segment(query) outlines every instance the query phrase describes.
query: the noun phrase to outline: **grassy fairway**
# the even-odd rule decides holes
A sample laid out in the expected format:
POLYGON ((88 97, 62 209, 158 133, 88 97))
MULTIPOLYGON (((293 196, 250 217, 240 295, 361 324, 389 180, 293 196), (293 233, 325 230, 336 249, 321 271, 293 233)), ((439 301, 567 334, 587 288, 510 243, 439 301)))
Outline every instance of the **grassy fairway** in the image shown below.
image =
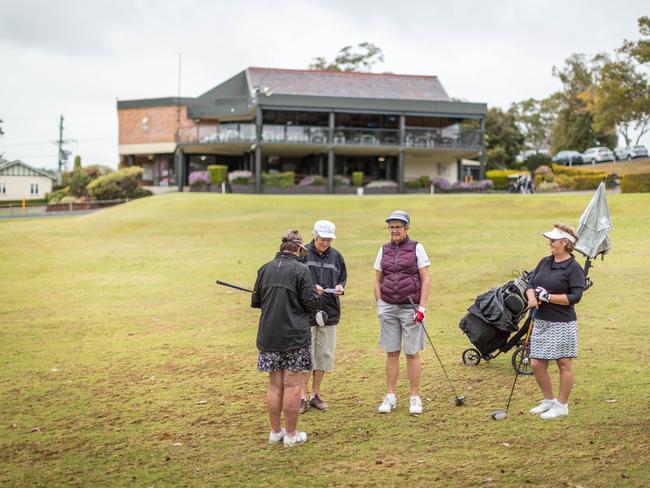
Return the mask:
POLYGON ((559 219, 574 224, 590 199, 585 195, 529 195, 374 197, 265 197, 206 194, 167 194, 74 218, 0 221, 0 483, 9 486, 395 486, 641 486, 650 484, 650 348, 647 292, 650 288, 650 194, 609 195, 614 224, 613 252, 590 272, 595 284, 578 306, 580 346, 570 418, 547 423, 526 413, 540 396, 531 377, 520 378, 508 421, 492 422, 488 413, 505 405, 513 376, 509 355, 475 367, 463 367, 459 356, 469 344, 456 325, 476 295, 508 279, 514 269, 531 269, 548 250, 541 233, 559 219), (249 296, 214 285, 217 278, 251 287, 257 267, 274 256, 282 230, 295 226, 307 237, 314 220, 327 217, 337 223, 337 246, 348 262, 349 280, 339 332, 336 371, 324 379, 323 396, 331 410, 304 414, 299 424, 310 436, 308 445, 291 450, 266 445, 269 428, 264 403, 266 376, 256 372, 256 311, 248 308, 249 296), (411 236, 425 244, 431 258, 432 290, 428 320, 430 334, 468 406, 457 409, 431 349, 423 351, 424 414, 417 418, 408 416, 406 372, 401 372, 397 411, 384 417, 375 412, 384 392, 383 355, 377 346, 379 327, 372 295, 372 265, 377 249, 388 238, 383 219, 394 207, 410 211, 413 220, 411 236))

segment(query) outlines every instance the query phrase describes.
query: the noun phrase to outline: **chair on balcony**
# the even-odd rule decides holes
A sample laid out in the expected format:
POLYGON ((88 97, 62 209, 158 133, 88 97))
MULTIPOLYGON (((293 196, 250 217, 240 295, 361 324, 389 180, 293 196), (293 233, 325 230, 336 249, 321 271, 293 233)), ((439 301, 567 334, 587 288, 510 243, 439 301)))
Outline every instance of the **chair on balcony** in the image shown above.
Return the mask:
POLYGON ((334 144, 344 144, 346 143, 346 139, 345 135, 341 132, 336 132, 334 135, 333 140, 334 138, 334 144))

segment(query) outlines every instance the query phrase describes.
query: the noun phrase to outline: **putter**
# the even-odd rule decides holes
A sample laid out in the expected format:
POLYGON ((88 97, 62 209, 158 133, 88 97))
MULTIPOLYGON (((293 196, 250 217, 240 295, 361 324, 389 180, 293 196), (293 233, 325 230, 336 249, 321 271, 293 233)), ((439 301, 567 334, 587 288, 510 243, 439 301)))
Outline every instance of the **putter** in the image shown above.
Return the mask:
MULTIPOLYGON (((498 410, 491 413, 492 420, 503 420, 507 418, 507 415, 517 380, 525 354, 522 353, 516 372, 512 387, 510 393, 506 408, 505 410, 498 410)), ((538 309, 534 309, 531 313, 531 322, 530 327, 525 339, 525 344, 527 345, 533 325, 533 323, 537 310, 538 309)))
MULTIPOLYGON (((457 395, 454 387, 437 352, 425 326, 420 323, 421 326, 424 330, 428 340, 436 356, 446 378, 450 385, 452 391, 455 397, 455 404, 457 407, 465 405, 465 397, 457 395)), ((417 312, 417 308, 414 303, 410 296, 409 301, 413 308, 414 312, 417 312)))

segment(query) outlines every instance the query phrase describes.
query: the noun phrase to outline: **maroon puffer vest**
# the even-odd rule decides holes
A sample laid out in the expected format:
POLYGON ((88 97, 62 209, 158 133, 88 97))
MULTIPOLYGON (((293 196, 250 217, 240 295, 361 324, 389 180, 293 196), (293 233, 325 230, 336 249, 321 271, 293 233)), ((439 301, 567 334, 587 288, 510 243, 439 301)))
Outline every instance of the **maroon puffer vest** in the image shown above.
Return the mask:
POLYGON ((391 241, 383 246, 381 265, 383 277, 380 287, 382 300, 391 304, 409 304, 409 296, 416 305, 419 304, 421 287, 417 264, 416 247, 419 242, 406 238, 397 244, 391 241))

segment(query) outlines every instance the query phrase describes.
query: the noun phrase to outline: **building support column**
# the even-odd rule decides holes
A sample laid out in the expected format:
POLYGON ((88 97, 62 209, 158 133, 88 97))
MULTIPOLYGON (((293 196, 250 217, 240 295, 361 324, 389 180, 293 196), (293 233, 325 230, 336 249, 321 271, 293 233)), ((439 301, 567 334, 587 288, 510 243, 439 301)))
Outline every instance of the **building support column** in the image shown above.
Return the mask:
POLYGON ((334 148, 330 146, 328 150, 327 175, 327 191, 330 195, 335 193, 334 183, 335 165, 335 153, 334 148))
POLYGON ((481 164, 478 168, 478 180, 485 180, 485 119, 484 116, 481 120, 481 157, 478 159, 481 164))
POLYGON ((400 113, 399 122, 399 145, 400 147, 398 155, 397 173, 398 187, 398 193, 402 194, 405 192, 404 177, 404 156, 405 134, 405 115, 400 113))
POLYGON ((175 163, 176 181, 179 192, 183 192, 184 183, 185 179, 185 155, 183 149, 179 148, 176 153, 176 159, 175 163))
POLYGON ((258 194, 262 193, 261 170, 262 172, 262 150, 261 146, 262 126, 262 109, 258 104, 256 107, 256 115, 255 119, 256 129, 255 160, 254 176, 255 184, 255 192, 258 194))
POLYGON ((324 174, 324 156, 321 152, 321 154, 318 154, 318 166, 317 171, 318 175, 322 177, 324 174))
POLYGON ((403 149, 400 149, 398 156, 397 178, 398 180, 398 193, 402 194, 405 192, 404 175, 404 153, 403 149))

